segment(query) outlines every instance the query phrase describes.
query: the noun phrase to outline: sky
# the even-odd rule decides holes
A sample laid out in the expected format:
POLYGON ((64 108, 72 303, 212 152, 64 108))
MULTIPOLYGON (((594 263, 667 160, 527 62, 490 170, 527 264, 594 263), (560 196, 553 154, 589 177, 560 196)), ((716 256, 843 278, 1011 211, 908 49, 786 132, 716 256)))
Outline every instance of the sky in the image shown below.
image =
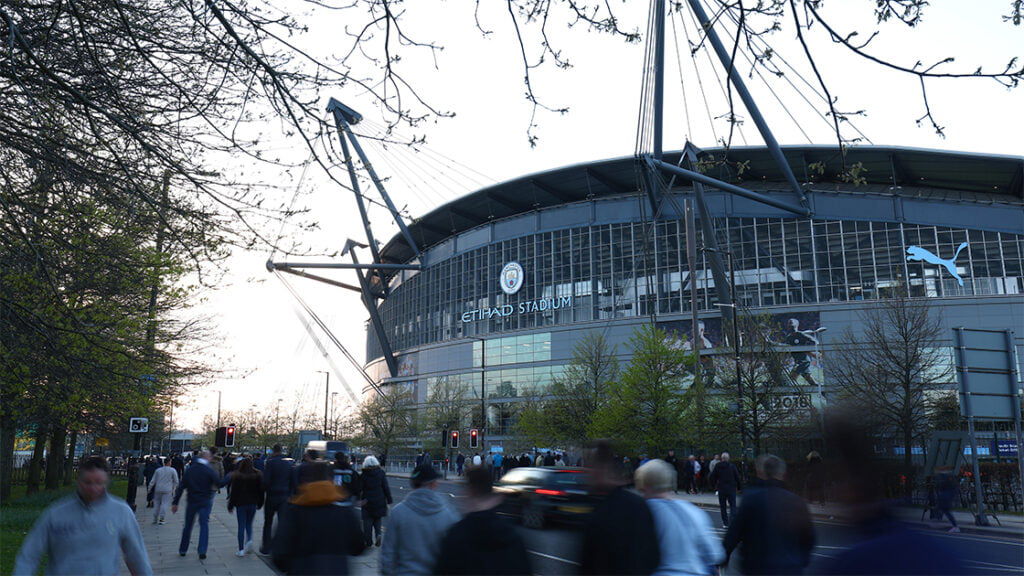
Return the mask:
MULTIPOLYGON (((540 101, 553 108, 569 107, 566 114, 538 111, 535 119, 536 147, 527 140, 532 110, 524 95, 522 55, 504 2, 482 1, 479 16, 486 37, 475 27, 472 3, 423 0, 405 4, 404 31, 413 38, 445 46, 434 58, 429 50, 401 47, 398 69, 432 106, 455 113, 399 132, 427 138, 423 152, 364 139, 368 155, 396 204, 414 216, 485 185, 565 165, 633 154, 644 69, 644 42, 630 44, 609 35, 563 25, 569 16, 554 12, 547 38, 573 66, 564 70, 547 63, 531 71, 531 82, 540 101)), ((354 409, 346 388, 358 394, 362 379, 319 329, 306 330, 308 320, 284 286, 264 268, 270 251, 234 251, 219 289, 205 293, 193 313, 209 316, 218 337, 208 353, 222 371, 211 384, 197 388, 180 400, 174 427, 198 431, 204 416, 215 414, 220 391, 223 411, 240 411, 277 404, 323 413, 327 370, 338 413, 354 409)), ((1024 155, 1024 87, 1012 91, 984 79, 930 80, 928 98, 933 112, 945 130, 945 139, 914 121, 924 114, 917 78, 871 64, 830 41, 819 25, 804 33, 840 111, 867 110, 851 122, 869 139, 855 145, 895 145, 1013 155, 1024 155)), ((909 67, 920 61, 927 65, 952 55, 957 61, 943 66, 951 71, 1001 70, 1013 55, 1024 57, 1024 28, 1001 21, 1011 2, 1000 0, 945 2, 928 6, 923 23, 913 29, 892 21, 877 26, 872 11, 875 2, 826 2, 822 14, 845 34, 857 29, 861 39, 881 30, 865 50, 909 67)), ((692 18, 685 12, 667 21, 665 149, 680 149, 688 138, 700 147, 713 147, 728 131, 724 74, 702 49, 691 58, 686 37, 697 38, 692 18)), ((736 62, 780 144, 835 144, 816 84, 788 21, 767 40, 792 68, 780 63, 786 77, 752 74, 747 60, 739 55, 736 62)), ((308 210, 319 229, 306 233, 287 223, 281 233, 325 254, 339 250, 347 238, 364 241, 352 194, 310 167, 303 178, 299 169, 284 175, 267 175, 308 210)), ((364 361, 366 312, 356 293, 289 276, 291 285, 357 359, 364 361)), ((300 43, 314 54, 329 59, 346 48, 345 27, 358 25, 350 13, 323 12, 296 16, 311 27, 300 43)), ((366 94, 354 90, 332 95, 364 114, 359 131, 379 134, 386 117, 366 94)), ((646 2, 613 4, 623 30, 646 30, 646 2)), ((398 231, 386 210, 370 209, 375 236, 384 244, 398 231)), ((736 109, 744 121, 732 145, 763 143, 745 110, 736 109)), ((531 61, 539 54, 537 29, 521 26, 531 61)), ((355 284, 355 278, 340 271, 335 277, 355 284)), ((727 28, 719 28, 728 45, 727 28)), ((328 261, 324 255, 306 261, 328 261)), ((297 159, 306 152, 290 150, 297 159)))

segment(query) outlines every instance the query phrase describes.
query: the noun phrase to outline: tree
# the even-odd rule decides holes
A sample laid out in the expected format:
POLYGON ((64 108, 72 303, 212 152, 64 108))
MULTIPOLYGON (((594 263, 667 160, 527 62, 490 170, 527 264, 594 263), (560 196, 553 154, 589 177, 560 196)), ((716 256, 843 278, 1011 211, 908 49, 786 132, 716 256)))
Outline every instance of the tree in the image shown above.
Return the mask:
MULTIPOLYGON (((519 404, 520 414, 516 430, 536 445, 547 445, 551 443, 558 446, 582 448, 590 440, 596 438, 594 427, 595 416, 607 401, 609 389, 618 376, 619 364, 614 348, 610 347, 603 333, 599 331, 591 331, 584 335, 575 346, 572 360, 567 364, 563 373, 555 379, 548 391, 538 391, 539 401, 519 404)), ((535 397, 533 393, 525 395, 535 397)))
POLYGON ((715 382, 713 389, 715 396, 729 405, 736 413, 731 419, 726 416, 723 428, 751 443, 755 455, 760 454, 767 437, 791 428, 793 418, 799 414, 790 403, 783 401, 788 396, 804 394, 791 378, 787 366, 790 355, 775 342, 770 317, 740 313, 737 317, 741 343, 739 358, 720 355, 716 358, 716 373, 721 375, 715 382), (742 381, 743 394, 738 393, 742 381))
POLYGON ((608 402, 598 410, 595 419, 595 433, 620 441, 623 449, 657 455, 673 448, 683 433, 683 413, 685 409, 684 384, 693 365, 693 356, 673 345, 666 333, 651 325, 644 325, 635 331, 630 342, 632 354, 630 362, 617 382, 610 383, 608 402))
MULTIPOLYGON (((462 428, 463 422, 467 423, 471 420, 470 411, 475 405, 469 392, 469 387, 457 378, 440 377, 430 384, 426 403, 420 407, 421 423, 418 427, 421 431, 421 443, 426 446, 440 447, 439 437, 444 430, 457 430, 462 428)), ((462 441, 468 442, 468 436, 463 434, 462 441)))
POLYGON ((710 448, 715 451, 739 446, 739 431, 735 411, 730 409, 728 401, 720 394, 714 394, 705 381, 706 377, 697 369, 693 381, 684 394, 683 431, 682 438, 693 451, 701 452, 710 448))
POLYGON ((362 433, 356 441, 386 458, 389 453, 399 442, 402 438, 408 438, 415 435, 416 413, 412 392, 396 386, 389 390, 387 396, 377 394, 366 400, 360 405, 356 418, 362 433))
POLYGON ((848 330, 843 334, 833 355, 832 381, 839 390, 841 399, 854 407, 857 413, 873 423, 873 429, 879 438, 890 438, 903 448, 903 465, 909 470, 912 464, 912 447, 919 445, 928 428, 928 395, 951 380, 952 366, 949 348, 942 344, 944 330, 940 321, 932 312, 930 303, 925 299, 912 299, 901 294, 872 305, 859 314, 863 331, 856 333, 848 330))

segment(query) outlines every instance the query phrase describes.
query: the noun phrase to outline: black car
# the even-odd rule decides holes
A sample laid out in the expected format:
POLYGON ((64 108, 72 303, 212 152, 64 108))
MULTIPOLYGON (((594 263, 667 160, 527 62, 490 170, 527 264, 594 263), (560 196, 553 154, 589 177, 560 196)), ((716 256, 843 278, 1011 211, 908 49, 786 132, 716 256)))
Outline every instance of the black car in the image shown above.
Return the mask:
POLYGON ((521 467, 511 470, 501 478, 495 487, 496 492, 505 496, 501 511, 506 514, 520 517, 524 526, 531 528, 541 528, 548 522, 558 522, 574 524, 582 523, 595 506, 597 501, 590 491, 588 469, 578 468, 521 467))

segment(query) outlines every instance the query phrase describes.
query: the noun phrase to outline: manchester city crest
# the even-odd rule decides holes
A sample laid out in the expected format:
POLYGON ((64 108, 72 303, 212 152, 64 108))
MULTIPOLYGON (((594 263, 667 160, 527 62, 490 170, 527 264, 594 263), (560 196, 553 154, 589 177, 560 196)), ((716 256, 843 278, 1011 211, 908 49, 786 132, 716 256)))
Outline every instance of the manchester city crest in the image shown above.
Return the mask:
POLYGON ((522 266, 516 262, 509 262, 502 268, 500 276, 500 285, 503 292, 509 295, 517 293, 523 285, 524 279, 524 272, 522 266))

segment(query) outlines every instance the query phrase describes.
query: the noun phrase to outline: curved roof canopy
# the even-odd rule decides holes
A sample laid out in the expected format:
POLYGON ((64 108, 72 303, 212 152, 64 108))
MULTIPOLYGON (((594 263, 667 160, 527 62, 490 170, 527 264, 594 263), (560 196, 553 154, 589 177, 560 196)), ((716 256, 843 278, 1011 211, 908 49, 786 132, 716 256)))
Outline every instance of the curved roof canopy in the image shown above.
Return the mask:
MULTIPOLYGON (((909 148, 865 146, 847 149, 845 161, 836 146, 783 147, 784 154, 796 176, 807 184, 808 191, 828 183, 840 183, 854 187, 842 179, 850 166, 860 165, 858 176, 870 184, 915 187, 984 193, 995 200, 1015 204, 1024 203, 1024 157, 1002 156, 909 148)), ((634 193, 639 190, 640 161, 633 156, 568 166, 524 176, 488 187, 455 199, 414 220, 408 228, 423 250, 454 235, 488 222, 548 207, 600 197, 634 193)), ((780 182, 780 189, 786 189, 782 174, 772 159, 766 147, 733 147, 727 154, 720 148, 704 150, 702 159, 725 161, 713 163, 706 173, 726 182, 780 182)), ((416 256, 401 235, 395 235, 381 251, 384 262, 405 263, 416 256)), ((683 151, 666 152, 663 161, 678 165, 683 151)))

